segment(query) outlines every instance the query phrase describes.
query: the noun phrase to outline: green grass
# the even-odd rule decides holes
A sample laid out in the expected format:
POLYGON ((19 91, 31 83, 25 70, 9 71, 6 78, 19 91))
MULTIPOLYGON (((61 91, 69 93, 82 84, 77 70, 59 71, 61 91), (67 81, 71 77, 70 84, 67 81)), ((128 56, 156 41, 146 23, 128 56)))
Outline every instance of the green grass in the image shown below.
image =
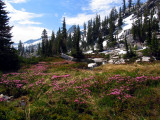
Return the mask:
POLYGON ((0 89, 0 94, 10 95, 15 96, 13 100, 9 102, 6 101, 0 102, 0 119, 9 120, 21 120, 25 119, 38 120, 119 120, 124 119, 133 120, 160 120, 160 78, 156 78, 154 77, 159 77, 160 63, 141 64, 111 65, 104 65, 97 68, 91 71, 86 69, 86 64, 84 63, 69 62, 59 58, 46 58, 42 64, 41 65, 47 68, 42 70, 39 75, 34 71, 37 66, 29 66, 32 68, 29 72, 26 68, 20 70, 21 73, 17 75, 13 75, 1 76, 1 79, 5 79, 10 81, 9 85, 1 84, 0 89), (10 82, 14 80, 26 80, 29 82, 24 84, 22 88, 16 88, 16 83, 10 82), (27 104, 24 111, 20 105, 21 100, 25 100, 27 104), (58 77, 56 78, 52 78, 53 75, 58 77), (145 75, 147 79, 145 81, 145 77, 142 76, 145 75), (151 79, 150 76, 155 76, 151 79), (63 76, 67 75, 67 77, 63 76))

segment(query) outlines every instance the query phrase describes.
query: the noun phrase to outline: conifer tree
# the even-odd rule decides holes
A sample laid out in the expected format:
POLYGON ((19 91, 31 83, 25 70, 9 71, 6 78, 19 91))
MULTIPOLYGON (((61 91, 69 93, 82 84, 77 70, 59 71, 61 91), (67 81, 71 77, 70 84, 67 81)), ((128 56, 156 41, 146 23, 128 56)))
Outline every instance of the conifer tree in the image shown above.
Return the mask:
POLYGON ((136 55, 133 50, 130 44, 129 46, 126 38, 126 37, 125 35, 125 39, 124 39, 126 51, 127 52, 125 56, 123 57, 128 59, 129 58, 137 57, 136 56, 136 55))
POLYGON ((82 42, 81 48, 84 50, 88 49, 87 48, 87 43, 84 38, 84 35, 81 42, 82 42))
POLYGON ((92 34, 93 42, 92 40, 92 44, 93 46, 96 41, 97 39, 97 34, 96 21, 94 19, 93 23, 92 34))
POLYGON ((97 14, 96 19, 96 25, 95 29, 96 33, 96 40, 98 38, 100 30, 101 23, 100 20, 100 15, 98 16, 97 14))
POLYGON ((67 39, 67 31, 66 26, 65 17, 63 21, 62 34, 62 45, 61 43, 62 52, 65 53, 67 52, 67 46, 66 48, 67 41, 66 43, 67 39))
POLYGON ((151 25, 153 20, 154 15, 154 11, 156 10, 152 9, 150 12, 150 13, 151 25))
POLYGON ((86 24, 85 22, 83 28, 84 26, 84 35, 86 38, 86 32, 87 34, 86 28, 86 24))
POLYGON ((8 25, 9 23, 9 19, 7 15, 9 13, 4 10, 5 8, 5 3, 0 0, 0 48, 1 50, 10 49, 10 47, 13 42, 11 42, 12 34, 11 36, 10 30, 13 28, 8 25))
POLYGON ((81 39, 80 30, 79 24, 77 28, 75 26, 73 38, 73 44, 74 42, 73 47, 71 52, 72 56, 78 59, 84 58, 83 57, 81 49, 80 51, 79 43, 81 39))
POLYGON ((9 18, 7 14, 9 13, 5 10, 5 3, 1 0, 0 1, 0 70, 8 70, 17 69, 19 66, 19 62, 18 57, 16 53, 15 49, 11 48, 11 46, 13 42, 11 42, 11 40, 12 36, 10 30, 11 32, 12 27, 10 26, 9 25, 9 18))
POLYGON ((71 50, 73 46, 72 44, 73 44, 71 33, 70 33, 68 37, 67 38, 67 50, 71 51, 71 50))
POLYGON ((118 25, 118 26, 120 30, 122 25, 123 25, 122 17, 121 13, 122 15, 121 8, 120 6, 119 14, 118 25))
POLYGON ((46 29, 44 29, 42 33, 42 37, 41 35, 42 41, 42 54, 43 56, 47 56, 48 55, 47 51, 48 53, 48 37, 46 29))
MULTIPOLYGON (((80 52, 80 50, 79 43, 81 39, 80 30, 79 24, 76 31, 76 47, 75 45, 77 53, 81 53, 80 52)), ((78 55, 79 54, 77 54, 77 55, 78 55)))
POLYGON ((129 54, 129 50, 127 40, 125 35, 125 40, 124 38, 125 43, 125 47, 127 52, 127 57, 129 54))
POLYGON ((110 14, 109 25, 110 29, 109 27, 109 37, 108 46, 110 47, 114 47, 116 44, 116 39, 114 37, 115 26, 114 21, 114 15, 113 8, 110 14))
POLYGON ((50 50, 49 40, 47 38, 46 43, 45 50, 46 48, 45 52, 46 50, 45 56, 49 57, 50 55, 51 50, 50 52, 51 48, 50 50))
POLYGON ((34 53, 34 48, 31 44, 30 49, 31 47, 31 53, 34 53))
POLYGON ((57 43, 57 56, 58 54, 59 56, 62 51, 61 45, 62 43, 62 35, 60 27, 59 30, 58 30, 56 39, 57 43))
MULTIPOLYGON (((143 36, 144 37, 144 34, 145 34, 144 32, 145 32, 144 28, 143 29, 142 16, 140 16, 139 12, 138 13, 137 19, 136 22, 133 24, 133 26, 132 26, 132 34, 133 34, 133 37, 136 40, 137 39, 139 42, 144 42, 143 36)), ((138 10, 139 11, 139 10, 138 10)))
POLYGON ((137 5, 136 3, 138 10, 140 7, 140 0, 137 0, 137 5))
POLYGON ((159 31, 159 22, 154 16, 152 23, 152 32, 155 32, 159 31))
POLYGON ((111 12, 112 12, 113 16, 113 19, 114 21, 117 20, 118 16, 118 12, 116 8, 117 7, 114 7, 111 12))
POLYGON ((99 52, 102 52, 103 50, 103 42, 102 33, 100 31, 98 38, 98 43, 97 41, 98 45, 99 52))
POLYGON ((151 45, 152 33, 151 24, 151 20, 149 20, 148 23, 147 36, 147 45, 150 46, 151 45))
POLYGON ((129 12, 131 11, 132 4, 132 0, 128 0, 128 4, 129 12))
POLYGON ((160 2, 157 3, 158 11, 158 19, 160 23, 160 2))
POLYGON ((71 52, 72 56, 75 56, 76 52, 75 47, 76 49, 76 44, 77 34, 76 36, 77 32, 77 26, 74 26, 74 28, 72 40, 72 47, 71 52))
POLYGON ((150 48, 153 56, 158 57, 159 53, 159 44, 158 40, 156 36, 156 33, 154 32, 151 42, 150 48))
POLYGON ((148 11, 149 10, 145 9, 144 18, 144 22, 142 26, 142 37, 143 41, 147 39, 147 34, 148 30, 147 32, 149 24, 148 11))
POLYGON ((22 48, 22 44, 21 39, 18 44, 18 52, 20 52, 22 48))
POLYGON ((41 49, 42 50, 41 48, 41 44, 39 42, 38 45, 37 55, 41 55, 41 51, 42 53, 41 49))
POLYGON ((149 15, 148 9, 146 7, 144 14, 144 20, 143 27, 147 33, 149 19, 148 17, 149 15))
POLYGON ((107 17, 106 19, 106 15, 104 21, 102 21, 102 30, 101 31, 103 36, 105 36, 109 34, 109 30, 108 23, 109 19, 108 21, 109 18, 107 17))
POLYGON ((57 45, 56 41, 55 34, 52 30, 51 38, 50 42, 51 46, 52 55, 56 55, 57 54, 57 50, 56 43, 57 45))
POLYGON ((92 20, 88 21, 88 26, 87 39, 87 44, 88 46, 92 46, 93 44, 92 31, 92 20))
POLYGON ((123 14, 125 14, 126 8, 126 2, 127 1, 123 0, 123 14))
POLYGON ((18 51, 20 56, 22 56, 24 53, 24 48, 22 43, 20 39, 18 46, 18 51))

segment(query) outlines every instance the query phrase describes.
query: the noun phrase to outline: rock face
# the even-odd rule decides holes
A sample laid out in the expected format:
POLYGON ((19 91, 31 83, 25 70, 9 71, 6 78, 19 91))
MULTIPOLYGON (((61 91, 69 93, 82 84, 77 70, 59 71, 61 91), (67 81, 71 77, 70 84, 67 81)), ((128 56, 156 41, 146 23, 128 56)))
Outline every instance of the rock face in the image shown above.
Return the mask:
POLYGON ((114 60, 112 59, 111 59, 107 62, 110 64, 114 64, 114 60))
POLYGON ((70 56, 67 55, 62 53, 61 56, 63 58, 67 60, 73 61, 76 60, 74 57, 70 56))
POLYGON ((75 29, 76 25, 74 25, 70 27, 67 32, 69 34, 74 32, 74 27, 75 29))
POLYGON ((8 96, 1 94, 0 97, 0 103, 2 101, 6 101, 14 99, 13 98, 13 96, 8 96))
POLYGON ((143 62, 149 62, 151 58, 149 57, 147 57, 143 56, 142 59, 143 62))
POLYGON ((97 67, 97 64, 95 63, 90 63, 89 65, 88 63, 88 68, 92 68, 97 67))
POLYGON ((121 58, 122 59, 111 59, 107 62, 110 64, 125 64, 125 60, 121 58))
MULTIPOLYGON (((136 62, 150 62, 151 61, 151 57, 142 56, 144 57, 141 58, 136 60, 136 62)), ((155 58, 154 60, 156 60, 155 58)))
POLYGON ((104 58, 96 58, 92 59, 94 62, 99 63, 105 62, 104 58))

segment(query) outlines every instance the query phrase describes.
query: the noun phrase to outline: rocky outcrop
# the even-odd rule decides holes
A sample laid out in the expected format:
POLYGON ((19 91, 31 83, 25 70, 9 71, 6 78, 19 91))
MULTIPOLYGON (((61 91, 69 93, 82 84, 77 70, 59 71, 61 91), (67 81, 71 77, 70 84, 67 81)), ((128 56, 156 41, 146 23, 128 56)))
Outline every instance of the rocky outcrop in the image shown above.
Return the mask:
POLYGON ((66 55, 67 54, 62 53, 61 56, 63 58, 67 60, 74 61, 76 60, 74 57, 66 55))
POLYGON ((95 63, 90 63, 89 65, 88 63, 88 68, 92 68, 97 67, 97 64, 95 63))

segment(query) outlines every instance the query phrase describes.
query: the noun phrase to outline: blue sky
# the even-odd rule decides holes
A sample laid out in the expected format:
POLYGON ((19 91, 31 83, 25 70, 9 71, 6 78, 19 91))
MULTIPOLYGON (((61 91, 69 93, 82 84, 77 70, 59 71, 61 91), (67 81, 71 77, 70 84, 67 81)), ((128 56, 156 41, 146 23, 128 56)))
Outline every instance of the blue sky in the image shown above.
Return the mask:
MULTIPOLYGON (((10 22, 10 24, 14 26, 12 30, 13 38, 13 42, 17 42, 20 40, 25 41, 31 39, 36 39, 41 37, 41 34, 43 29, 47 29, 49 35, 51 34, 52 30, 56 32, 58 28, 62 26, 62 21, 64 16, 66 19, 67 28, 68 28, 72 25, 76 24, 83 25, 83 23, 88 21, 89 19, 94 18, 96 14, 100 14, 103 20, 104 16, 108 15, 112 7, 116 7, 118 8, 121 4, 122 6, 122 0, 4 0, 7 6, 6 10, 10 12, 9 16, 11 17, 10 22)), ((143 2, 147 0, 141 0, 143 2)))

